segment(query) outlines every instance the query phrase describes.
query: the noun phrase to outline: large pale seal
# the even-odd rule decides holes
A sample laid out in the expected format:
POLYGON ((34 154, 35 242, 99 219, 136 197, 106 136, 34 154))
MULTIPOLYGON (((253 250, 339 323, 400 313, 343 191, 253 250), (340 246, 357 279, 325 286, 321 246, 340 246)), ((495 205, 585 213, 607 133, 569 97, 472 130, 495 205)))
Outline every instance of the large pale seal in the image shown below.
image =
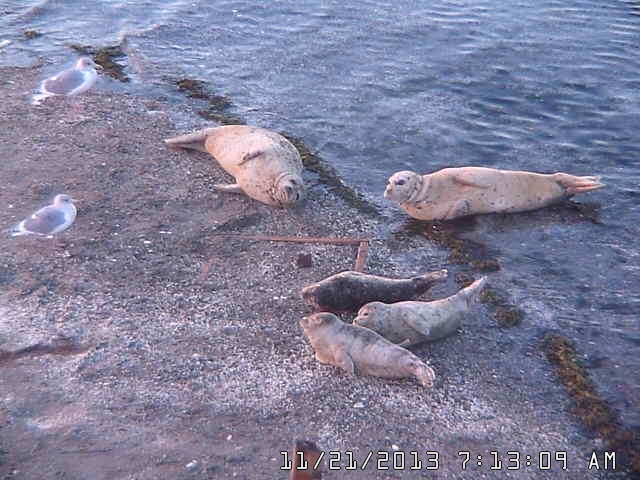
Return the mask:
POLYGON ((389 304, 378 302, 372 302, 362 307, 354 320, 354 324, 371 329, 390 341, 404 347, 426 342, 439 340, 455 333, 462 324, 463 319, 487 281, 485 276, 452 296, 442 299, 429 302, 408 301, 389 304))
POLYGON ((298 151, 288 140, 275 132, 256 127, 239 125, 232 125, 206 129, 165 140, 169 146, 192 149, 210 153, 221 167, 235 178, 236 183, 228 185, 216 185, 217 190, 235 193, 244 193, 250 197, 268 205, 281 206, 293 205, 304 197, 304 186, 302 177, 303 165, 298 151))
POLYGON ((300 323, 315 352, 316 358, 319 362, 336 366, 351 374, 368 375, 386 378, 402 378, 415 376, 423 387, 431 387, 435 378, 435 372, 418 357, 409 351, 388 341, 373 331, 362 327, 350 325, 343 322, 333 314, 322 312, 303 318, 300 323))
POLYGON ((411 299, 424 293, 437 283, 446 280, 448 270, 444 269, 407 279, 394 279, 352 271, 346 271, 331 276, 321 281, 306 287, 302 290, 303 300, 316 311, 344 312, 357 310, 362 306, 373 301, 379 301, 390 303, 411 299))
POLYGON ((520 212, 544 207, 568 197, 603 187, 597 176, 576 177, 565 173, 541 174, 532 172, 500 170, 481 167, 444 168, 427 176, 410 171, 397 172, 389 178, 384 196, 389 199, 398 202, 411 217, 421 220, 446 220, 468 215, 498 212, 520 212))

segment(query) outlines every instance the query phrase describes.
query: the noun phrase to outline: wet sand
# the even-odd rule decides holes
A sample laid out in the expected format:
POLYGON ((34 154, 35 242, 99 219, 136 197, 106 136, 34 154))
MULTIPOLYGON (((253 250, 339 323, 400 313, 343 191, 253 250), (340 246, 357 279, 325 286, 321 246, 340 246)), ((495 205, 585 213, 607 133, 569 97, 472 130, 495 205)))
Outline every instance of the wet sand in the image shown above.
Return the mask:
MULTIPOLYGON (((518 337, 499 327, 483 305, 457 336, 412 350, 432 363, 438 377, 434 388, 426 391, 415 382, 350 377, 335 368, 317 363, 297 321, 307 312, 298 294, 302 286, 353 266, 355 247, 272 243, 213 237, 217 233, 229 233, 373 238, 365 272, 403 276, 446 267, 447 253, 421 238, 397 240, 375 238, 383 218, 369 216, 345 204, 310 173, 307 202, 293 210, 272 209, 242 196, 217 194, 211 187, 230 178, 204 154, 167 150, 161 139, 183 132, 170 121, 171 105, 160 100, 94 91, 74 99, 52 99, 37 107, 28 104, 28 95, 37 83, 38 70, 1 68, 0 75, 3 97, 0 109, 1 226, 9 226, 62 191, 79 198, 77 223, 61 237, 63 243, 38 238, 0 239, 0 350, 15 352, 38 343, 49 347, 0 359, 0 476, 21 479, 206 479, 210 478, 285 479, 280 451, 289 450, 295 438, 311 439, 324 451, 352 452, 357 462, 378 451, 417 451, 426 468, 429 450, 439 452, 438 470, 417 472, 361 470, 326 471, 325 478, 485 478, 564 479, 609 478, 604 471, 586 470, 595 443, 570 414, 570 401, 537 345, 517 343, 518 337), (413 269, 398 269, 392 259, 399 251, 417 258, 413 269), (517 450, 523 457, 519 470, 507 471, 507 452, 517 450), (540 451, 551 451, 551 471, 540 471, 537 463, 540 451), (500 473, 491 470, 489 451, 498 451, 503 462, 500 473), (296 261, 300 253, 312 254, 312 268, 298 268, 296 261), (553 460, 555 452, 566 452, 568 471, 553 460), (472 459, 463 471, 460 450, 470 451, 472 459), (524 455, 533 456, 533 466, 525 466, 524 455), (474 464, 478 454, 485 458, 480 467, 474 464)), ((432 293, 440 297, 457 291, 452 279, 432 293)))

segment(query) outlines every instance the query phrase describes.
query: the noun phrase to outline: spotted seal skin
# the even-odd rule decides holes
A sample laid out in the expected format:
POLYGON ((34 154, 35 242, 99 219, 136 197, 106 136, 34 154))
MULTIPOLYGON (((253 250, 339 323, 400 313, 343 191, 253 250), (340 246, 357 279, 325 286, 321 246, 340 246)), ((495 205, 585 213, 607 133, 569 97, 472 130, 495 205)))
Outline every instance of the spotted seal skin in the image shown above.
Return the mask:
POLYGON ((303 300, 315 311, 327 311, 337 313, 357 310, 364 305, 373 301, 379 301, 390 303, 412 299, 424 293, 436 284, 446 280, 448 271, 444 269, 407 279, 394 279, 352 271, 347 271, 336 274, 314 284, 305 287, 302 291, 303 300))
POLYGON ((429 302, 408 301, 389 304, 378 302, 369 303, 361 308, 353 323, 359 326, 371 329, 393 343, 406 347, 426 342, 432 342, 453 335, 461 326, 464 318, 468 313, 481 292, 486 283, 487 279, 483 277, 452 296, 442 299, 429 302))
POLYGON ((578 177, 564 173, 544 174, 530 172, 502 170, 480 167, 444 168, 427 176, 410 171, 397 172, 389 178, 384 197, 398 203, 411 217, 421 220, 448 220, 469 215, 502 212, 519 212, 532 210, 544 207, 575 195, 591 191, 603 187, 599 177, 590 176, 578 177))
POLYGON ((306 336, 314 349, 316 359, 321 363, 333 365, 342 369, 352 375, 367 375, 385 378, 397 378, 416 377, 420 384, 425 387, 432 387, 435 379, 435 371, 411 352, 390 342, 371 330, 365 328, 344 323, 332 313, 322 312, 301 319, 300 323, 306 336))
POLYGON ((303 166, 299 152, 289 141, 277 133, 263 128, 240 125, 230 125, 206 129, 165 140, 166 145, 177 148, 193 149, 209 153, 220 165, 225 170, 235 178, 236 183, 227 185, 219 184, 214 186, 220 191, 234 193, 244 193, 250 197, 263 203, 274 206, 290 206, 304 199, 305 186, 302 178, 303 166))

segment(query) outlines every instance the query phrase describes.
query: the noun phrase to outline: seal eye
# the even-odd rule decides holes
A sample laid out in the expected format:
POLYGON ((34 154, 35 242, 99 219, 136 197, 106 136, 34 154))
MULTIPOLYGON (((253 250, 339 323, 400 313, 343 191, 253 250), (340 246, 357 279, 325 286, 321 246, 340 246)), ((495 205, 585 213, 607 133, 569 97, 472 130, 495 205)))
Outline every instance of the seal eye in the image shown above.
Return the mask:
POLYGON ((405 180, 399 180, 395 182, 396 185, 401 186, 405 184, 405 180))

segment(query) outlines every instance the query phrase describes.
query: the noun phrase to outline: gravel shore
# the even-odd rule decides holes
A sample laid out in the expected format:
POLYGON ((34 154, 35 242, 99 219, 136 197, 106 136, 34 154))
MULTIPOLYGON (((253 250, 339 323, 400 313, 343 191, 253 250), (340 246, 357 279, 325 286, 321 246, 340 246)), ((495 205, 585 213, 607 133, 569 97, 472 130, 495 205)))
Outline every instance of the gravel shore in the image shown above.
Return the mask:
MULTIPOLYGON (((341 201, 313 173, 306 173, 310 191, 304 204, 292 210, 273 209, 242 196, 215 193, 211 186, 230 179, 206 154, 167 150, 161 139, 183 133, 170 119, 173 105, 161 99, 95 91, 74 99, 50 99, 40 106, 29 105, 28 96, 39 78, 37 69, 0 68, 3 101, 0 105, 0 204, 0 225, 8 227, 64 191, 79 200, 77 222, 58 241, 34 238, 0 239, 0 353, 0 474, 0 478, 33 479, 286 479, 281 451, 289 450, 295 438, 313 439, 322 450, 341 452, 344 462, 348 450, 358 464, 374 451, 367 469, 326 471, 323 478, 486 478, 553 479, 624 478, 624 474, 587 469, 595 443, 570 414, 570 402, 537 344, 522 333, 526 327, 500 328, 483 304, 455 337, 411 350, 431 363, 438 375, 434 388, 426 391, 413 380, 393 381, 364 377, 352 378, 335 368, 317 363, 297 321, 308 312, 300 298, 301 287, 353 266, 356 247, 248 241, 215 236, 219 233, 372 238, 366 272, 400 277, 447 267, 447 252, 422 237, 394 238, 381 235, 385 218, 368 215, 341 201), (377 471, 373 461, 394 450, 406 452, 405 471, 377 471), (408 471, 415 450, 425 467, 438 451, 438 470, 408 471), (520 469, 507 471, 508 451, 521 452, 520 469), (551 470, 540 470, 539 458, 542 451, 551 452, 551 470), (503 470, 491 471, 491 451, 499 452, 503 470), (299 268, 297 258, 311 253, 312 268, 299 268), (555 452, 566 452, 566 471, 555 458, 555 452), (471 452, 465 471, 461 451, 471 452)), ((459 288, 452 279, 432 291, 434 296, 450 295, 459 288)))

